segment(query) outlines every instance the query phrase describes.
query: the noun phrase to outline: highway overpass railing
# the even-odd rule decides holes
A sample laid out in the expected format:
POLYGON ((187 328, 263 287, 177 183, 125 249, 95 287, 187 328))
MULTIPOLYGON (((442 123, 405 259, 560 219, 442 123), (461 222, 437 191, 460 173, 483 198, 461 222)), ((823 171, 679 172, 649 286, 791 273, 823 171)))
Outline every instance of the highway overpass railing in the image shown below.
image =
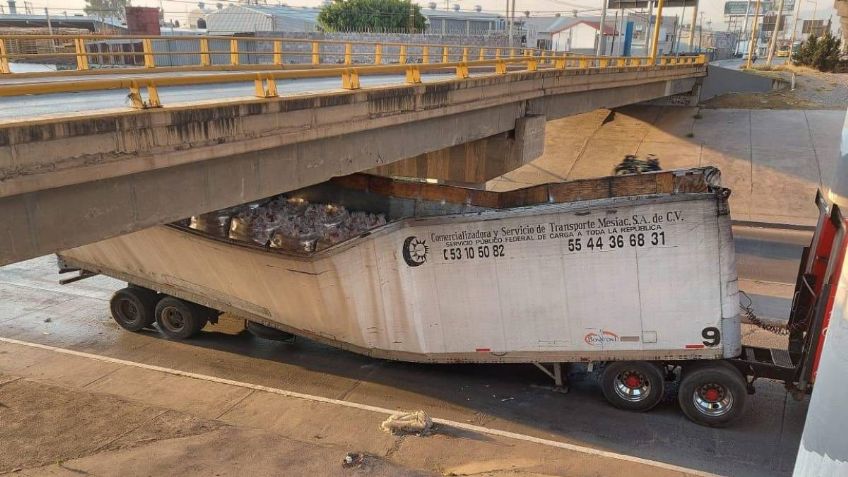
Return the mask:
POLYGON ((163 87, 208 84, 254 82, 256 96, 266 98, 278 95, 276 82, 280 80, 339 77, 343 89, 360 89, 359 77, 366 75, 403 75, 407 84, 421 83, 421 74, 451 72, 460 80, 469 77, 470 71, 503 74, 514 71, 534 71, 541 69, 667 68, 677 65, 705 64, 705 56, 627 57, 595 57, 537 49, 455 45, 292 39, 265 37, 197 36, 0 35, 0 97, 117 89, 128 89, 131 106, 139 109, 162 106, 157 89, 163 87), (56 64, 56 71, 13 72, 14 63, 56 64), (73 80, 51 81, 64 76, 74 76, 73 80))
POLYGON ((301 69, 344 66, 426 64, 437 64, 536 57, 541 60, 573 55, 566 53, 531 48, 385 42, 293 39, 276 37, 215 36, 23 35, 0 35, 0 75, 39 77, 66 74, 92 74, 121 72, 218 71, 301 69), (54 64, 58 71, 15 72, 12 67, 16 63, 54 64))
POLYGON ((10 67, 13 63, 46 63, 58 65, 59 69, 94 73, 115 68, 149 70, 175 69, 184 70, 237 70, 262 66, 273 69, 291 66, 301 70, 304 66, 341 65, 432 63, 509 58, 528 55, 539 56, 546 52, 537 49, 437 44, 410 44, 406 43, 295 39, 276 37, 193 36, 17 35, 0 35, 0 73, 15 74, 10 67))

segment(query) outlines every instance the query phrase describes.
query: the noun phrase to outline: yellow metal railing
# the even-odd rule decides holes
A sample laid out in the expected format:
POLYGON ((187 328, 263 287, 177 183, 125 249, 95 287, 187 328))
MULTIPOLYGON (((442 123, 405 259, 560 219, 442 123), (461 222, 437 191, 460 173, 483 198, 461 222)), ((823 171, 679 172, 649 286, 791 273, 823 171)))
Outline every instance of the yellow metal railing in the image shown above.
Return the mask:
POLYGON ((704 65, 706 61, 704 55, 688 57, 661 57, 658 65, 650 65, 647 57, 602 57, 570 56, 551 54, 545 56, 525 53, 520 56, 484 60, 432 63, 402 63, 387 65, 355 65, 345 64, 340 67, 308 68, 253 72, 221 72, 217 74, 141 75, 122 75, 118 78, 85 78, 73 81, 44 81, 0 83, 0 97, 102 90, 129 89, 129 98, 133 107, 140 109, 162 106, 158 93, 160 87, 212 84, 255 82, 255 97, 266 98, 278 96, 276 81, 295 79, 341 77, 342 88, 351 90, 360 89, 360 75, 403 75, 407 84, 421 83, 421 74, 428 72, 453 72, 455 80, 464 80, 468 78, 472 69, 476 72, 492 72, 496 75, 504 75, 510 72, 536 72, 544 65, 544 71, 569 70, 613 70, 620 71, 654 69, 666 69, 676 66, 704 65), (148 99, 141 97, 144 89, 147 93, 148 99))
MULTIPOLYGON (((567 53, 525 48, 496 48, 478 45, 409 44, 405 43, 293 39, 273 37, 191 36, 116 36, 94 35, 75 36, 59 35, 0 35, 0 74, 23 75, 34 77, 69 74, 91 74, 113 72, 120 69, 120 73, 212 70, 221 71, 299 69, 306 67, 334 67, 339 65, 428 64, 435 60, 441 63, 495 60, 506 58, 536 57, 542 64, 554 62, 556 57, 573 56, 567 53), (17 62, 52 63, 64 67, 64 71, 28 73, 12 73, 9 65, 17 62)), ((633 58, 608 58, 605 66, 628 64, 633 58)), ((642 64, 651 64, 650 57, 641 57, 642 64)), ((671 59, 665 57, 658 59, 672 65, 671 59)), ((693 61, 682 57, 681 61, 693 61)))
MULTIPOLYGON (((479 60, 496 59, 496 55, 483 46, 325 40, 292 39, 273 37, 187 36, 26 35, 0 35, 0 74, 10 74, 9 69, 3 66, 13 62, 47 63, 59 64, 66 70, 94 73, 116 68, 126 69, 222 69, 235 70, 262 67, 288 67, 330 65, 430 63, 430 48, 439 48, 442 63, 465 60, 474 52, 479 60)), ((27 73, 28 76, 48 76, 51 72, 27 73)), ((531 50, 536 56, 541 50, 531 50)))

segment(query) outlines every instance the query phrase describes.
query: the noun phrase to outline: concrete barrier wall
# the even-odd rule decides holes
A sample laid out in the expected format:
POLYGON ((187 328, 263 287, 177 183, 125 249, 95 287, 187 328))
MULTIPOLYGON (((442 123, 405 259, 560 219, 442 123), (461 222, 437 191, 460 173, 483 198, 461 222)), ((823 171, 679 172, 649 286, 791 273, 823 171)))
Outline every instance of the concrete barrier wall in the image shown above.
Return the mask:
POLYGON ((732 69, 709 65, 708 68, 708 75, 704 80, 701 88, 700 101, 705 101, 717 96, 730 93, 756 93, 767 92, 784 87, 784 82, 780 80, 732 69))

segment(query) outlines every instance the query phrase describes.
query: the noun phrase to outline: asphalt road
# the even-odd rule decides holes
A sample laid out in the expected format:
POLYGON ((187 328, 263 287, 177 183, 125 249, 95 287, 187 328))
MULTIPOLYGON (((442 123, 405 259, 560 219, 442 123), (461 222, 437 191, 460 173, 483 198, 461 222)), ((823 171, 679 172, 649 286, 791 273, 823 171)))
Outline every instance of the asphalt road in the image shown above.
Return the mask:
MULTIPOLYGON (((187 343, 164 340, 155 329, 132 334, 117 327, 108 314, 108 297, 124 284, 102 276, 64 286, 58 285, 53 257, 45 257, 0 268, 0 336, 93 353, 128 360, 393 409, 425 409, 434 416, 593 447, 726 475, 741 476, 790 475, 801 434, 807 402, 794 402, 777 382, 758 381, 746 414, 733 428, 712 430, 690 423, 679 410, 672 392, 656 410, 643 414, 615 410, 606 404, 591 377, 573 377, 569 395, 551 391, 549 380, 531 365, 428 365, 401 363, 368 358, 301 339, 291 344, 261 340, 243 331, 240 320, 226 318, 187 343)), ((804 236, 797 232, 736 228, 740 278, 757 281, 793 280, 804 236)), ((746 339, 762 345, 781 346, 780 338, 746 326, 746 339)))

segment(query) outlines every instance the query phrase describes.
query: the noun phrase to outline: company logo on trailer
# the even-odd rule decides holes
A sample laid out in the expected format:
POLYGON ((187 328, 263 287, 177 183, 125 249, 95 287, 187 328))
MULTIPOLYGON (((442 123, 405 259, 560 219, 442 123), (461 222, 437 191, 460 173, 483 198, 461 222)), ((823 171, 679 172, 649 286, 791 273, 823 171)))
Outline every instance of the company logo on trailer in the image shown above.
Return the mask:
POLYGON ((426 244, 426 240, 420 239, 414 236, 410 236, 405 239, 402 248, 402 254, 404 259, 408 266, 415 267, 422 265, 426 262, 427 255, 429 248, 426 244))
POLYGON ((600 334, 593 332, 589 333, 584 336, 584 340, 588 345, 593 346, 601 346, 605 343, 610 343, 619 341, 619 337, 617 334, 607 331, 602 330, 600 334))

